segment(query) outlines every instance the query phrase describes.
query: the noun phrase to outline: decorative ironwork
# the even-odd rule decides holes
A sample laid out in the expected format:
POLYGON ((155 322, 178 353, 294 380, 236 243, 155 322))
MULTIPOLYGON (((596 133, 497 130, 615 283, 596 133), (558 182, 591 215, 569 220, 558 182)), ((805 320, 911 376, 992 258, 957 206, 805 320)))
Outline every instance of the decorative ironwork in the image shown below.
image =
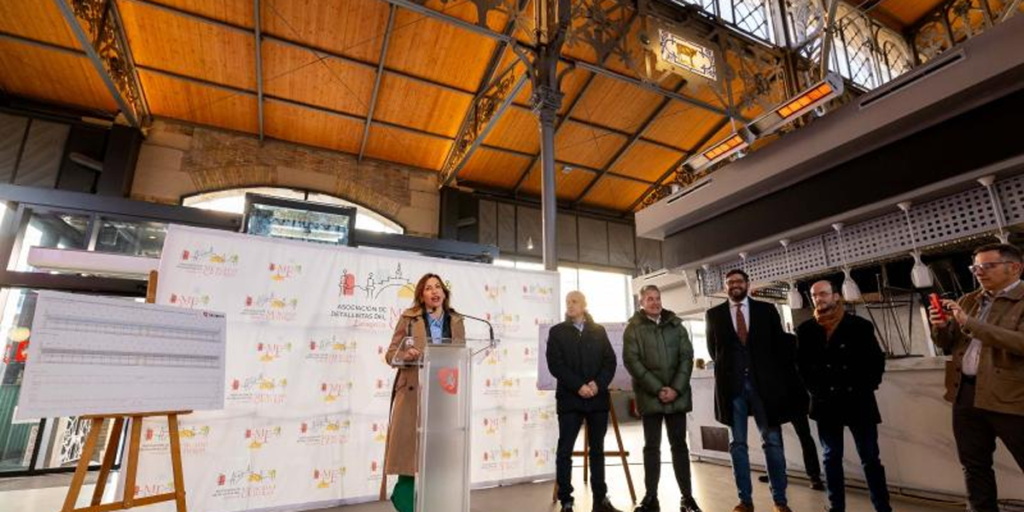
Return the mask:
POLYGON ((60 433, 59 463, 63 465, 78 461, 80 459, 86 438, 91 428, 91 421, 82 419, 78 417, 71 417, 66 421, 64 431, 60 433))
POLYGON ((633 68, 635 57, 631 53, 627 44, 629 39, 625 36, 629 31, 636 8, 634 0, 581 0, 574 3, 571 16, 573 20, 583 20, 578 25, 567 31, 565 45, 571 47, 586 44, 597 54, 597 62, 605 62, 610 56, 618 56, 628 67, 633 68))
POLYGON ((500 78, 493 82, 492 86, 472 105, 466 129, 462 131, 454 143, 446 160, 441 170, 440 179, 442 186, 451 182, 472 151, 479 143, 489 123, 504 105, 514 97, 513 90, 518 91, 526 77, 515 72, 515 66, 510 66, 500 78))
MULTIPOLYGON (((142 123, 148 120, 149 112, 137 77, 135 73, 130 50, 124 37, 120 15, 117 9, 116 2, 108 0, 70 0, 70 4, 76 18, 84 23, 88 36, 106 71, 117 90, 132 111, 127 114, 142 123)), ((62 2, 66 0, 56 0, 62 2)))
POLYGON ((925 15, 917 25, 907 30, 914 43, 918 58, 922 62, 926 62, 962 42, 977 36, 989 28, 1009 18, 1011 8, 1024 13, 1024 4, 1018 1, 1006 0, 986 3, 986 0, 947 0, 930 13, 925 15))
POLYGON ((732 37, 722 37, 720 40, 727 57, 725 61, 729 78, 739 78, 742 85, 738 91, 734 86, 734 108, 741 111, 758 106, 763 110, 771 109, 787 99, 786 86, 787 76, 784 60, 780 53, 769 51, 760 45, 732 37))

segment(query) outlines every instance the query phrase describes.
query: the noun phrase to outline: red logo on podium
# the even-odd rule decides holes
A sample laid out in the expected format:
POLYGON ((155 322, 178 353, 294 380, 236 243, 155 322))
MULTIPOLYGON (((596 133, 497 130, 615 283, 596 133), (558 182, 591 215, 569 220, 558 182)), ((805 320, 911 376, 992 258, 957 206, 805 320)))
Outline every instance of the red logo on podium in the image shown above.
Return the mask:
POLYGON ((458 368, 441 368, 438 373, 439 383, 441 387, 446 393, 454 395, 458 392, 458 368))

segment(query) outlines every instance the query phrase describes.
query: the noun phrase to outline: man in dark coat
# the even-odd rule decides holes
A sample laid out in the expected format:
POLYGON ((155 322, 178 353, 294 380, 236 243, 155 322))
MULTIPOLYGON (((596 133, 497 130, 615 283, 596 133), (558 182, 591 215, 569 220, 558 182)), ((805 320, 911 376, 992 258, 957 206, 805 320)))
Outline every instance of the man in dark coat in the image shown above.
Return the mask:
POLYGON ((658 489, 660 479, 662 426, 664 424, 668 434, 674 472, 681 495, 680 512, 702 512, 693 497, 689 455, 686 437, 686 414, 692 410, 692 396, 690 382, 693 365, 693 347, 681 319, 673 312, 662 308, 660 290, 654 285, 646 285, 640 291, 641 308, 631 319, 624 332, 623 362, 631 376, 638 409, 642 418, 644 437, 645 496, 634 512, 660 512, 658 489))
POLYGON ((841 298, 829 281, 819 281, 810 287, 815 317, 797 327, 799 372, 811 394, 810 417, 817 422, 819 436, 823 449, 827 491, 831 512, 845 512, 845 496, 843 462, 844 430, 850 428, 861 463, 875 512, 891 512, 884 467, 880 462, 877 426, 881 419, 874 393, 881 383, 885 364, 885 357, 876 339, 873 325, 867 320, 845 311, 841 298))
POLYGON ((728 301, 707 311, 706 316, 707 339, 709 352, 715 363, 715 404, 717 421, 731 427, 730 453, 740 503, 734 508, 734 512, 750 512, 754 511, 747 439, 748 417, 753 416, 762 438, 772 494, 776 512, 790 512, 786 496, 787 476, 781 429, 781 425, 788 422, 806 406, 806 394, 802 397, 792 391, 794 357, 792 344, 786 339, 779 314, 773 305, 747 297, 749 282, 747 274, 741 270, 730 270, 726 276, 725 283, 729 297, 728 301))
POLYGON ((559 431, 556 455, 556 475, 561 512, 573 512, 573 504, 571 476, 573 450, 581 426, 585 421, 589 439, 589 455, 594 512, 618 512, 607 498, 604 459, 604 440, 607 430, 610 406, 609 386, 614 377, 617 363, 615 354, 604 327, 595 323, 587 311, 585 297, 581 292, 573 291, 566 295, 566 320, 552 327, 547 341, 546 356, 549 372, 557 379, 556 397, 559 431))

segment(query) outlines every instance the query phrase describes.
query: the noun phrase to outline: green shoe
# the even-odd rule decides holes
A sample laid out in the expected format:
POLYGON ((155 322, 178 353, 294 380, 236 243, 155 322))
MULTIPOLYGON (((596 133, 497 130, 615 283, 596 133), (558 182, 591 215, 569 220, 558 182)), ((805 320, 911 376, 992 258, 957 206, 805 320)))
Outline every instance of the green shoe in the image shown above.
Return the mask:
POLYGON ((415 489, 414 476, 400 475, 392 493, 391 500, 395 508, 399 512, 414 512, 414 507, 415 489))

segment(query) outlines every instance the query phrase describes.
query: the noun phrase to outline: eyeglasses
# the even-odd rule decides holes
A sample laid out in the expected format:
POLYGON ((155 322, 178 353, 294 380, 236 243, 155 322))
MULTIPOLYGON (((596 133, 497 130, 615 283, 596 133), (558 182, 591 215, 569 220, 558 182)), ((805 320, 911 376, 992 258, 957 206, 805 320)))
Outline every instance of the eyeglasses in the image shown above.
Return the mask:
POLYGON ((973 273, 977 273, 980 271, 989 271, 994 269, 999 265, 1017 263, 1012 261, 997 261, 995 262, 989 262, 978 264, 971 265, 967 268, 973 273))

